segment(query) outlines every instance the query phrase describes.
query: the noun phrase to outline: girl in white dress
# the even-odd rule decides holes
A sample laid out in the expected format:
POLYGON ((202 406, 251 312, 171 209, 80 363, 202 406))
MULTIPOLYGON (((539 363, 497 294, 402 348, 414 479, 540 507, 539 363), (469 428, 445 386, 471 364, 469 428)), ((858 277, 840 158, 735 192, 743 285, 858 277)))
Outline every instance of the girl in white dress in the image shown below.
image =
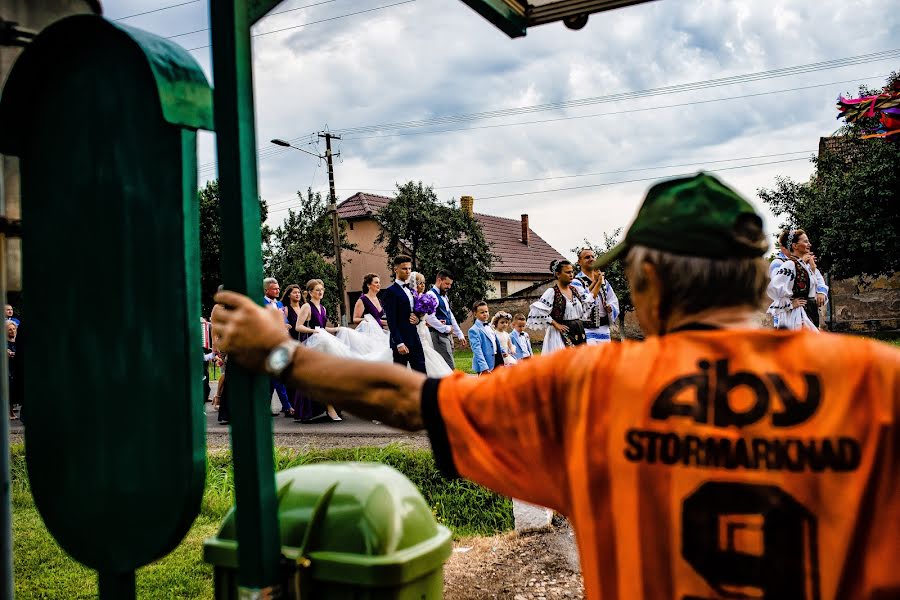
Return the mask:
POLYGON ((498 311, 494 316, 491 321, 490 327, 494 330, 503 359, 504 365, 508 366, 518 364, 515 356, 515 350, 510 336, 509 329, 512 317, 509 313, 502 311, 498 311))
POLYGON ((586 335, 581 321, 586 309, 579 295, 569 286, 574 278, 574 266, 568 259, 551 262, 551 271, 557 276, 554 286, 545 291, 541 298, 531 305, 527 321, 527 328, 537 330, 546 330, 541 354, 546 354, 569 347, 586 343, 586 335))

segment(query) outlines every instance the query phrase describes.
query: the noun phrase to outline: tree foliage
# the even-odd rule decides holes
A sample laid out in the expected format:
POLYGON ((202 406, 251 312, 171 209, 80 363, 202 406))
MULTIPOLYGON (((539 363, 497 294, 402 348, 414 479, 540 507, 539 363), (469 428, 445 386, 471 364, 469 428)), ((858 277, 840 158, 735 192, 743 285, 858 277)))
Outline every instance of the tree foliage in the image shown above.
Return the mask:
MULTIPOLYGON (((277 278, 283 290, 288 284, 297 284, 304 288, 309 279, 321 279, 326 287, 323 302, 332 318, 336 318, 339 298, 337 271, 334 262, 334 250, 332 220, 327 208, 327 203, 320 193, 308 189, 306 195, 298 191, 298 205, 296 210, 290 209, 283 223, 272 232, 265 268, 266 275, 277 278)), ((349 242, 346 233, 347 221, 341 221, 340 228, 342 255, 342 264, 350 261, 345 253, 357 251, 356 245, 349 242)))
MULTIPOLYGON (((840 138, 835 150, 825 151, 812 160, 816 167, 809 182, 796 182, 789 178, 777 177, 773 189, 758 189, 758 195, 782 221, 780 228, 802 228, 807 232, 821 268, 837 278, 846 278, 862 274, 879 275, 900 270, 900 238, 897 233, 900 229, 900 143, 876 139, 860 140, 860 132, 874 125, 862 118, 860 122, 846 125, 839 130, 840 138)), ((879 92, 861 87, 860 95, 871 95, 879 92)), ((900 74, 893 73, 888 83, 897 79, 900 74)))
MULTIPOLYGON (((624 318, 625 312, 634 310, 625 270, 624 260, 617 260, 604 269, 604 276, 610 283, 619 301, 620 309, 620 318, 624 318)), ((570 251, 575 255, 583 248, 590 247, 598 257, 607 252, 618 243, 622 233, 622 229, 620 226, 611 233, 603 232, 603 241, 599 244, 594 244, 585 238, 583 243, 570 251)))
POLYGON ((485 298, 488 293, 492 262, 496 260, 476 219, 460 210, 454 199, 446 203, 439 201, 432 188, 419 182, 410 181, 402 185, 398 184, 396 197, 375 216, 382 230, 376 242, 384 245, 390 261, 396 254, 407 253, 412 259, 413 269, 422 273, 430 285, 438 269, 446 269, 455 275, 454 284, 449 293, 451 304, 458 321, 464 320, 468 309, 474 301, 485 298))
MULTIPOLYGON (((214 303, 212 298, 222 281, 221 266, 221 228, 219 187, 218 180, 207 181, 207 185, 198 191, 199 204, 201 274, 201 293, 203 314, 209 315, 214 303)), ((272 231, 265 223, 268 213, 267 203, 260 197, 259 202, 261 221, 261 235, 264 248, 268 243, 272 231)))

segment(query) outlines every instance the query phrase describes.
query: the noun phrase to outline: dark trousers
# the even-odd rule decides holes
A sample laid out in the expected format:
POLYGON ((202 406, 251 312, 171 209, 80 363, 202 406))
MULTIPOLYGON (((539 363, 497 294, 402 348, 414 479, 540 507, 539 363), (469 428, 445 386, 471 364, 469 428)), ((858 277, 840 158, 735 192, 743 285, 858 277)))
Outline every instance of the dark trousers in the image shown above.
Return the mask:
POLYGON ((227 391, 225 383, 224 373, 218 380, 217 395, 219 400, 218 417, 218 421, 230 422, 230 414, 227 391))
POLYGON ((270 402, 271 394, 274 390, 278 396, 282 406, 282 412, 289 413, 293 409, 285 385, 276 379, 270 379, 270 386, 269 400, 270 402))
POLYGON ((393 352, 393 363, 405 366, 409 365, 413 369, 421 373, 425 374, 426 372, 424 353, 421 347, 417 348, 409 348, 408 346, 409 352, 406 354, 400 354, 394 347, 393 352))
POLYGON ((804 309, 810 319, 817 328, 819 327, 820 323, 819 307, 814 296, 808 298, 804 309))

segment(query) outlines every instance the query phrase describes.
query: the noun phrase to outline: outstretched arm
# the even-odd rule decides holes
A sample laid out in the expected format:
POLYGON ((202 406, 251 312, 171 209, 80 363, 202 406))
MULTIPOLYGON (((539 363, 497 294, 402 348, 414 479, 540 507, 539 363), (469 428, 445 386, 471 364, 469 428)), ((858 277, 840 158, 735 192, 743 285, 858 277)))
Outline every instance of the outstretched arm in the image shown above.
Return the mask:
MULTIPOLYGON (((292 363, 281 379, 309 393, 313 397, 325 400, 364 418, 378 420, 391 426, 413 431, 423 427, 420 405, 421 393, 425 378, 423 374, 393 365, 340 358, 298 346, 294 353, 292 363)), ((223 291, 216 294, 216 302, 223 304, 213 317, 219 346, 244 367, 256 372, 264 372, 265 359, 274 347, 290 339, 284 328, 280 311, 265 310, 245 296, 232 292, 223 291)))

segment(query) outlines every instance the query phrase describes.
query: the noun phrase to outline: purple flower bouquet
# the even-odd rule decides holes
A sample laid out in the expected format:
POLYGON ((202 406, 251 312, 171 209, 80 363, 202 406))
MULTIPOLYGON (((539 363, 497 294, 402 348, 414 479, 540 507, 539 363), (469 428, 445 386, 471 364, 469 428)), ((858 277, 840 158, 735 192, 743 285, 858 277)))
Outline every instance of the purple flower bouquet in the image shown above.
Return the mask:
POLYGON ((431 314, 435 313, 437 306, 437 300, 432 294, 423 293, 414 297, 413 308, 414 312, 419 315, 431 314))

